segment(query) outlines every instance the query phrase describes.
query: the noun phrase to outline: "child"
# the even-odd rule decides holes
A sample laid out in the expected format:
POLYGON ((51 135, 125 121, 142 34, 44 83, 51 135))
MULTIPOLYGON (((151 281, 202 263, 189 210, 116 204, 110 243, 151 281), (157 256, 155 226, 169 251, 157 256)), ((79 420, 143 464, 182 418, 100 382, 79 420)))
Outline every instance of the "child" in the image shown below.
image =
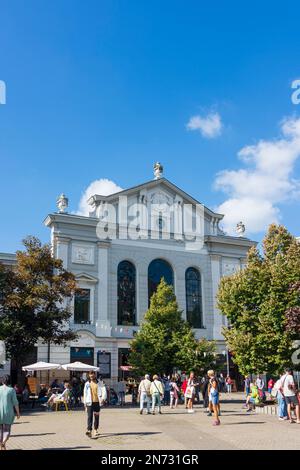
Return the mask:
POLYGON ((214 420, 213 425, 215 426, 220 425, 219 412, 219 395, 217 379, 213 378, 210 383, 209 396, 209 401, 211 402, 213 409, 214 420))

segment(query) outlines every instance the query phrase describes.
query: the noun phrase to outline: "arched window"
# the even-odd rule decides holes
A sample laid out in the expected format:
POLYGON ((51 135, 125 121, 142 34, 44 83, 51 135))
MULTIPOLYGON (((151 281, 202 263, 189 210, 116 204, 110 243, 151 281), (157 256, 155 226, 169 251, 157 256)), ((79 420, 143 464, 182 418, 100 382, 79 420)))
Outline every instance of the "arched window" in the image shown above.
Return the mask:
POLYGON ((200 273, 196 268, 191 267, 186 270, 185 278, 186 290, 186 310, 187 320, 193 328, 203 328, 202 313, 202 305, 201 282, 201 277, 200 273))
POLYGON ((169 263, 162 259, 155 259, 149 264, 148 271, 148 301, 150 305, 150 299, 154 292, 156 292, 158 285, 163 277, 166 283, 173 286, 173 272, 172 268, 169 263))
POLYGON ((135 267, 131 262, 127 261, 121 261, 118 266, 118 325, 136 325, 136 271, 135 267))

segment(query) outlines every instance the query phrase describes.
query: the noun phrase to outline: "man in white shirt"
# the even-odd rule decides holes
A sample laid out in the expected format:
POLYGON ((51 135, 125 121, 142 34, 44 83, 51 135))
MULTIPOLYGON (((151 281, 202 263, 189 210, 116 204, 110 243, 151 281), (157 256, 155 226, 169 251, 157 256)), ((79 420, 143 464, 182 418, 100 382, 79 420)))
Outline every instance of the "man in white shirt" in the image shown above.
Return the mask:
POLYGON ((291 369, 285 369, 286 374, 282 376, 281 381, 281 386, 280 391, 283 395, 287 406, 287 410, 290 423, 294 423, 291 413, 291 404, 293 403, 295 407, 297 420, 297 424, 300 424, 299 403, 298 399, 296 395, 296 389, 294 380, 291 369))
POLYGON ((150 389, 151 385, 150 376, 146 374, 144 379, 140 382, 138 390, 140 401, 140 414, 143 414, 144 403, 146 402, 147 406, 147 414, 150 414, 150 397, 151 397, 150 393, 150 389))

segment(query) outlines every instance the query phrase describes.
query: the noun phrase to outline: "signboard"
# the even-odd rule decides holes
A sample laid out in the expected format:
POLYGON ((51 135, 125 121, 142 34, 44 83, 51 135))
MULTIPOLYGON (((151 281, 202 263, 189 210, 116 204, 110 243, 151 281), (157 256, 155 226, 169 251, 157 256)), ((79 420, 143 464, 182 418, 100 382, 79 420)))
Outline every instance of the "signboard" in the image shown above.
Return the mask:
POLYGON ((97 356, 97 367, 99 367, 101 377, 104 378, 111 378, 111 353, 103 351, 98 351, 97 356))

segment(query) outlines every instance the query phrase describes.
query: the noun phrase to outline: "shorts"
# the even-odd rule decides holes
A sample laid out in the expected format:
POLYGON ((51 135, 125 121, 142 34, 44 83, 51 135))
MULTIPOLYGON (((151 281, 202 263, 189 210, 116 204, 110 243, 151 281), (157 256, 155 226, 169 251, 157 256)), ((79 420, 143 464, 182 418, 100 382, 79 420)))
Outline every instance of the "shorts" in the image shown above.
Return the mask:
POLYGON ((213 397, 212 396, 210 400, 212 404, 213 405, 215 406, 219 404, 219 397, 217 396, 213 397))
POLYGON ((292 396, 286 396, 284 397, 285 399, 286 404, 288 405, 290 404, 299 405, 299 402, 296 396, 294 395, 292 396))

